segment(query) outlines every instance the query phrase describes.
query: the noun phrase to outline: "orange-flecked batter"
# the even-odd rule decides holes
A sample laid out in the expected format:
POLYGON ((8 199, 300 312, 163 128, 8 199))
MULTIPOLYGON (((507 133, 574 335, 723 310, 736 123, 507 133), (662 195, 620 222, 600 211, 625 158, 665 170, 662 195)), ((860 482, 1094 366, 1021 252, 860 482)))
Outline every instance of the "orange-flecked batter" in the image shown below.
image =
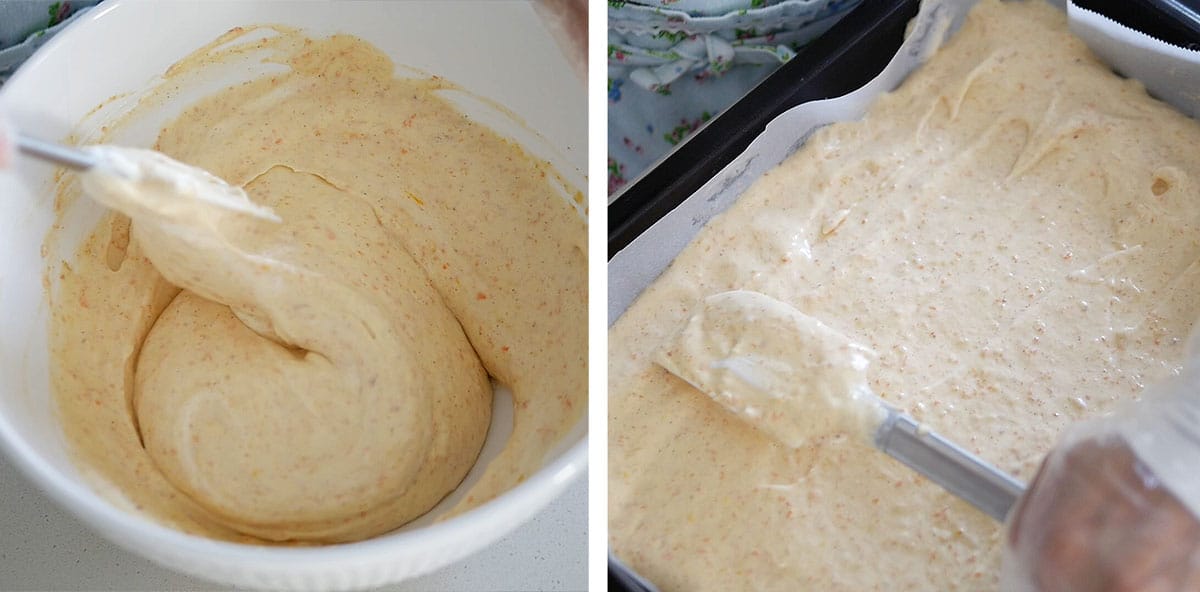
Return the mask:
POLYGON ((235 30, 172 67, 169 78, 242 57, 236 46, 250 33, 272 33, 249 44, 285 70, 216 93, 194 104, 162 130, 155 148, 243 188, 255 206, 210 200, 177 184, 189 174, 143 153, 108 149, 121 171, 95 170, 84 175, 83 188, 125 214, 109 214, 64 269, 53 299, 54 390, 67 437, 83 471, 120 505, 188 532, 232 540, 323 543, 357 540, 389 531, 423 514, 457 486, 475 461, 487 430, 492 397, 488 376, 512 389, 516 416, 510 441, 452 513, 479 505, 510 488, 542 466, 543 456, 586 410, 586 223, 577 204, 550 167, 485 127, 470 121, 437 93, 454 86, 439 78, 397 78, 387 57, 362 40, 340 35, 314 41, 293 30, 235 30))
POLYGON ((877 353, 866 374, 872 392, 970 450, 1028 481, 1062 429, 1072 422, 1107 412, 1180 369, 1184 341, 1200 310, 1200 124, 1149 97, 1138 82, 1117 77, 1068 31, 1065 15, 1046 2, 982 0, 948 43, 894 92, 881 96, 860 121, 836 124, 812 134, 802 149, 755 182, 727 212, 712 221, 610 330, 609 524, 612 548, 621 559, 664 590, 980 591, 997 589, 1002 526, 873 448, 867 439, 833 435, 793 449, 734 415, 655 362, 706 297, 733 289, 770 295, 877 353))

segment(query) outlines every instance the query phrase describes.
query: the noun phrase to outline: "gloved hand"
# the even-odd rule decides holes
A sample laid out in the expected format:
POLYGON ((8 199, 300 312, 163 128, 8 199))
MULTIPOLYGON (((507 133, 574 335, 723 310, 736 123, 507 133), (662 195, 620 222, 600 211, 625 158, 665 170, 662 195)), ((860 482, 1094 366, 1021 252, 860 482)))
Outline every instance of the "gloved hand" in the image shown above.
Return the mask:
POLYGON ((0 112, 0 169, 8 168, 13 159, 15 149, 13 142, 12 129, 9 125, 4 115, 0 112))
POLYGON ((542 19, 576 72, 585 83, 588 63, 587 54, 588 21, 587 0, 534 0, 533 7, 542 19))
POLYGON ((1192 346, 1184 373, 1147 390, 1142 401, 1112 416, 1090 421, 1071 429, 1043 463, 1035 480, 1010 515, 1001 586, 1005 592, 1167 592, 1200 590, 1200 359, 1192 346))

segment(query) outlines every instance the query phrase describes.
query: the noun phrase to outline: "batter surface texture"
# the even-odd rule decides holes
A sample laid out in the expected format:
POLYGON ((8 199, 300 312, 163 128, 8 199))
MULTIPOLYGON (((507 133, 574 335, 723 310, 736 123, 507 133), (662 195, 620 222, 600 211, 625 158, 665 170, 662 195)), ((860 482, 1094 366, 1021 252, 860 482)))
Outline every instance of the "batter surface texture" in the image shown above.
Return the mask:
POLYGON ((751 426, 654 363, 706 297, 730 290, 752 290, 779 299, 877 353, 866 373, 871 391, 1001 468, 1029 480, 1063 427, 1138 397, 1144 386, 1179 371, 1184 340, 1200 310, 1200 195, 1200 125, 1146 95, 1139 83, 1116 76, 1067 31, 1065 15, 1047 3, 983 0, 951 40, 897 90, 880 97, 861 121, 832 125, 814 134, 802 149, 760 179, 725 213, 710 223, 610 330, 610 413, 609 510, 612 547, 617 555, 664 590, 984 590, 996 588, 1002 526, 857 439, 835 434, 793 450, 751 426))
MULTIPOLYGON (((394 529, 425 513, 456 488, 475 463, 489 426, 493 380, 512 389, 515 418, 508 442, 446 516, 486 503, 531 475, 586 410, 586 225, 581 194, 565 185, 550 165, 464 115, 441 94, 457 87, 437 77, 398 77, 390 60, 367 42, 343 34, 316 40, 285 28, 236 29, 172 67, 162 88, 143 99, 140 110, 170 99, 171 81, 253 55, 273 64, 273 73, 212 94, 189 107, 162 130, 155 148, 228 181, 235 191, 217 190, 149 152, 108 149, 119 174, 97 169, 83 176, 83 190, 114 208, 61 271, 53 295, 53 382, 66 436, 83 472, 119 505, 190 533, 251 542, 329 543, 359 540, 394 529)), ((67 192, 60 208, 81 196, 67 192)))

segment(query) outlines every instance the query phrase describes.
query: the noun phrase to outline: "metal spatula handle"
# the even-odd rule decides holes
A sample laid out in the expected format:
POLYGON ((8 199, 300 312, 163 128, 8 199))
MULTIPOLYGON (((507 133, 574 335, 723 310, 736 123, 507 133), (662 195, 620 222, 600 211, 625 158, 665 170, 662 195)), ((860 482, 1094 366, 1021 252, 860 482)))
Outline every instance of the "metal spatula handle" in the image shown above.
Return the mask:
POLYGON ((88 153, 78 149, 33 138, 20 134, 15 134, 15 144, 18 150, 25 154, 75 169, 88 169, 95 165, 95 159, 88 153))
POLYGON ((1025 489, 1024 484, 960 447, 927 429, 905 414, 893 409, 876 432, 875 443, 878 448, 999 521, 1004 522, 1009 511, 1025 489))

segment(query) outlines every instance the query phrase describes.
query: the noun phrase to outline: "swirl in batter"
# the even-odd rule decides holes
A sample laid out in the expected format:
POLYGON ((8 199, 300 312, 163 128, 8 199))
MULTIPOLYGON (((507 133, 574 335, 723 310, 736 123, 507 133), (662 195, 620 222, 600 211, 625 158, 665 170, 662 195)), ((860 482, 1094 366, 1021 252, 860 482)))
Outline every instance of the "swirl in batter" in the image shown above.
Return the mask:
MULTIPOLYGON (((549 167, 481 125, 471 122, 436 93, 454 86, 437 78, 394 78, 390 61, 367 43, 345 35, 312 41, 293 31, 281 30, 252 46, 289 70, 219 92, 193 105, 161 132, 156 149, 229 180, 231 185, 150 151, 101 148, 104 166, 82 176, 84 192, 114 209, 64 268, 53 302, 55 390, 67 436, 83 470, 118 503, 180 529, 218 538, 266 542, 337 542, 357 540, 394 529, 425 513, 457 486, 475 462, 488 429, 492 398, 488 376, 512 388, 516 418, 509 442, 451 513, 461 512, 503 492, 540 467, 545 453, 579 419, 586 404, 586 226, 578 203, 549 167)), ((236 55, 239 29, 173 67, 170 78, 236 55)))

